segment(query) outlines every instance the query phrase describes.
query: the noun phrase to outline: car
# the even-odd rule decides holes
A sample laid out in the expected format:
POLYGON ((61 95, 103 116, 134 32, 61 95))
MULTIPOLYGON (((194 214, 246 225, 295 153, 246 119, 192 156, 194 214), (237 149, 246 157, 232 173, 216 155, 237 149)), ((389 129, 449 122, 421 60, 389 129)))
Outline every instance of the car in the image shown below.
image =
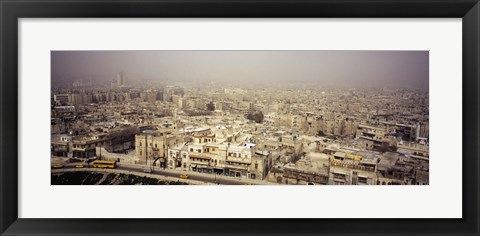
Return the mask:
POLYGON ((189 177, 189 176, 185 174, 181 174, 183 175, 180 175, 180 178, 184 179, 188 179, 189 177))
POLYGON ((243 185, 253 185, 250 183, 246 183, 243 185))
POLYGON ((143 172, 146 173, 153 173, 153 170, 151 169, 144 169, 143 172))
POLYGON ((56 164, 52 167, 55 168, 61 168, 64 166, 61 164, 56 164))
POLYGON ((83 164, 79 164, 74 167, 76 168, 85 168, 85 165, 83 164))

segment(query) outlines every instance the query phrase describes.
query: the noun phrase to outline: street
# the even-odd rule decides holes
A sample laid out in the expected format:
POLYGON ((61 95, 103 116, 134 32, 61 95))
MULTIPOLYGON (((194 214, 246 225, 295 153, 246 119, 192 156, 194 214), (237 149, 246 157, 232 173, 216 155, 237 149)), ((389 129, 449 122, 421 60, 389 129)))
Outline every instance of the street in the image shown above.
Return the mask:
MULTIPOLYGON (((264 181, 245 179, 241 179, 237 177, 233 177, 221 175, 217 175, 201 173, 180 171, 176 170, 165 169, 157 167, 155 168, 153 173, 147 173, 150 175, 164 176, 176 178, 180 178, 180 175, 185 174, 190 177, 187 179, 198 181, 222 185, 247 185, 270 184, 275 184, 264 181)), ((116 169, 128 171, 133 172, 137 172, 143 174, 148 174, 144 172, 145 167, 144 165, 124 164, 117 164, 116 169)), ((84 163, 69 163, 63 165, 62 169, 79 169, 74 166, 81 164, 85 165, 84 169, 98 170, 98 168, 88 167, 88 165, 84 163)))

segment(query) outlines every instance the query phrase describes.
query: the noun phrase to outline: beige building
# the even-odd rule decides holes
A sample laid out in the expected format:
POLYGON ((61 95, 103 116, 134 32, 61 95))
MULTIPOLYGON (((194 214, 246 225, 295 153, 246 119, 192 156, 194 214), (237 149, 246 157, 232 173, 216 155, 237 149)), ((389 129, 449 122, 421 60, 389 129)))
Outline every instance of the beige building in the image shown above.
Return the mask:
POLYGON ((387 134, 395 133, 395 128, 391 127, 376 126, 363 124, 359 124, 356 131, 356 137, 358 137, 361 139, 372 142, 372 145, 367 145, 367 147, 379 147, 385 142, 389 140, 385 139, 385 138, 387 134))
POLYGON ((282 178, 280 178, 282 183, 286 184, 309 185, 327 185, 329 178, 329 169, 330 165, 329 163, 330 155, 324 154, 322 153, 310 152, 307 156, 298 161, 294 164, 288 164, 284 167, 283 172, 282 178))
POLYGON ((187 143, 180 143, 172 147, 168 148, 167 159, 167 167, 170 169, 175 169, 187 171, 190 170, 190 162, 188 148, 187 143))
POLYGON ((330 160, 329 184, 334 185, 375 185, 377 181, 376 169, 377 167, 377 159, 369 159, 357 158, 356 155, 352 156, 348 154, 344 154, 336 153, 330 160))
POLYGON ((167 161, 167 167, 171 169, 177 169, 185 171, 190 171, 211 174, 225 175, 234 177, 238 177, 254 179, 264 179, 268 172, 272 163, 271 157, 268 151, 262 151, 255 152, 255 145, 246 143, 242 144, 232 144, 228 142, 219 142, 214 134, 210 134, 193 135, 193 142, 172 146, 168 148, 167 161))
POLYGON ((184 141, 182 137, 160 132, 148 130, 140 134, 135 136, 135 154, 136 158, 141 164, 157 162, 162 167, 166 167, 167 155, 167 149, 176 145, 184 141))
POLYGON ((407 154, 415 158, 421 159, 428 160, 429 156, 429 146, 426 144, 422 144, 411 142, 399 142, 401 143, 397 143, 397 152, 407 154))
POLYGON ((252 158, 252 162, 250 172, 250 178, 253 179, 258 179, 262 180, 267 177, 267 175, 273 163, 271 153, 267 151, 263 151, 263 152, 258 151, 253 154, 252 158))
POLYGON ((73 137, 72 142, 72 157, 86 158, 95 157, 96 155, 96 147, 105 147, 111 145, 111 138, 107 134, 103 133, 98 134, 84 135, 73 137))

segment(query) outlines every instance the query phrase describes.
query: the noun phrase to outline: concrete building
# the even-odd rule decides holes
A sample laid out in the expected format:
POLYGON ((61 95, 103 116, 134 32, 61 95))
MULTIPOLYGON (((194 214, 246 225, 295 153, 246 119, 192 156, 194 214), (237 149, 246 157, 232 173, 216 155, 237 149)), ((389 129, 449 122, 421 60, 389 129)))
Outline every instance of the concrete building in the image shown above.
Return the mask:
POLYGON ((330 162, 329 164, 330 155, 325 154, 321 153, 310 152, 307 156, 301 159, 294 164, 288 164, 284 166, 283 170, 282 183, 286 184, 307 185, 327 185, 329 182, 329 176, 330 162))
POLYGON ((58 103, 56 104, 63 105, 71 105, 72 99, 71 94, 55 94, 54 97, 54 101, 58 103))
POLYGON ((355 155, 350 155, 343 153, 338 152, 333 155, 330 159, 330 163, 329 184, 334 185, 375 185, 377 181, 376 169, 377 165, 377 159, 370 159, 356 158, 355 155))
POLYGON ((159 167, 166 167, 167 163, 167 151, 169 147, 173 147, 178 144, 184 142, 183 138, 173 135, 166 133, 158 132, 154 130, 146 130, 140 134, 135 136, 135 155, 138 160, 140 164, 158 163, 159 167))

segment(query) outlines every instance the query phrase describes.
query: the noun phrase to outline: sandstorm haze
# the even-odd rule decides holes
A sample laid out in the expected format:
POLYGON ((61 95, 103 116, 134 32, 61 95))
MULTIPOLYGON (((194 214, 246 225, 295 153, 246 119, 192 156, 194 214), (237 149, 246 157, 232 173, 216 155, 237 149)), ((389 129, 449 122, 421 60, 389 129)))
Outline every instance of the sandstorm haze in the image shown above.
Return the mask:
POLYGON ((51 56, 52 83, 70 83, 76 80, 90 80, 100 83, 109 81, 115 77, 118 72, 124 72, 127 78, 128 83, 133 84, 147 80, 167 83, 184 82, 216 82, 225 84, 246 85, 257 85, 273 84, 277 85, 299 83, 322 86, 347 86, 381 88, 379 87, 418 89, 428 91, 429 63, 429 51, 52 51, 51 56))
POLYGON ((429 53, 425 51, 64 51, 53 51, 52 56, 51 117, 51 185, 118 185, 122 184, 171 185, 429 185, 429 53))

